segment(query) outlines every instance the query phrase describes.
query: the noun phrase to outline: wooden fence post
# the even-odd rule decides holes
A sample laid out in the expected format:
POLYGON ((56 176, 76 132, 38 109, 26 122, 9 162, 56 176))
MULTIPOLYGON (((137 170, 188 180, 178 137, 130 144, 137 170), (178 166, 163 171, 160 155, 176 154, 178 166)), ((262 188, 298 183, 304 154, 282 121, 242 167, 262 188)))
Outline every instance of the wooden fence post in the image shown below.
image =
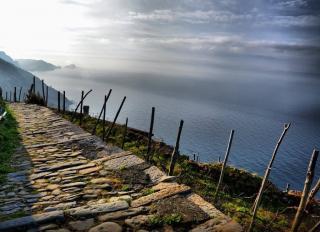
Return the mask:
POLYGON ((112 124, 109 129, 106 136, 105 137, 105 141, 107 142, 111 134, 113 128, 119 115, 125 101, 126 100, 126 96, 125 96, 122 101, 120 106, 112 123, 112 124))
POLYGON ((57 109, 58 107, 58 112, 60 112, 60 91, 57 92, 58 98, 58 106, 57 109))
POLYGON ((6 101, 8 101, 8 94, 6 90, 6 99, 5 97, 6 101))
MULTIPOLYGON (((108 95, 104 97, 104 102, 102 107, 98 118, 93 129, 92 134, 95 135, 97 126, 98 126, 102 113, 105 111, 106 105, 107 102, 111 94, 112 90, 113 89, 110 89, 108 95)), ((105 126, 105 122, 103 125, 105 126)))
POLYGON ((45 95, 44 81, 44 80, 41 81, 42 85, 42 94, 44 102, 45 103, 46 102, 45 95))
POLYGON ((107 100, 108 100, 106 96, 105 96, 103 108, 103 112, 102 127, 102 139, 104 142, 106 131, 106 104, 107 100))
POLYGON ((33 76, 33 94, 35 94, 35 87, 36 89, 35 80, 35 76, 33 76))
POLYGON ((126 121, 124 130, 123 135, 121 148, 124 149, 124 146, 126 138, 127 132, 128 122, 128 118, 126 118, 126 121))
POLYGON ((11 97, 12 93, 10 90, 10 103, 12 100, 12 95, 11 97))
POLYGON ((177 159, 179 155, 180 138, 181 136, 182 129, 184 122, 185 121, 181 120, 180 123, 177 137, 175 147, 172 154, 171 159, 168 175, 171 176, 173 175, 175 164, 177 159))
POLYGON ((232 143, 234 134, 234 130, 231 130, 228 144, 224 159, 222 166, 220 175, 218 183, 214 197, 214 201, 216 200, 220 186, 222 183, 225 169, 228 159, 229 156, 232 143))
POLYGON ((82 89, 81 95, 80 110, 80 122, 79 123, 81 127, 82 124, 82 120, 83 108, 83 104, 84 92, 82 89))
POLYGON ((17 96, 16 87, 14 87, 14 97, 13 95, 14 102, 17 102, 17 96))
POLYGON ((255 201, 253 205, 253 211, 251 221, 248 230, 248 232, 251 232, 253 228, 255 219, 259 205, 260 204, 263 193, 264 190, 270 174, 272 166, 273 163, 280 145, 282 141, 290 126, 290 123, 284 125, 283 131, 276 145, 272 155, 271 159, 267 168, 264 175, 261 186, 255 201))
POLYGON ((304 208, 307 208, 309 204, 310 204, 312 200, 315 196, 319 190, 320 188, 320 178, 319 178, 316 185, 314 187, 310 192, 310 193, 307 200, 306 207, 304 208))
POLYGON ((19 96, 19 102, 21 102, 21 97, 22 87, 20 87, 19 96))
POLYGON ((302 220, 309 192, 311 188, 312 183, 314 176, 314 172, 317 160, 319 153, 320 152, 314 149, 310 160, 309 164, 305 181, 304 187, 301 198, 299 206, 297 211, 291 228, 291 232, 297 232, 302 220))
POLYGON ((47 85, 46 87, 46 98, 45 102, 46 106, 48 106, 48 102, 49 94, 48 96, 49 90, 48 91, 49 87, 47 85))
POLYGON ((146 157, 147 161, 150 161, 150 156, 152 143, 153 129, 154 123, 155 107, 152 107, 151 119, 150 123, 150 127, 148 136, 148 140, 147 151, 146 157))
POLYGON ((65 91, 63 91, 63 113, 65 113, 66 107, 66 98, 65 91))

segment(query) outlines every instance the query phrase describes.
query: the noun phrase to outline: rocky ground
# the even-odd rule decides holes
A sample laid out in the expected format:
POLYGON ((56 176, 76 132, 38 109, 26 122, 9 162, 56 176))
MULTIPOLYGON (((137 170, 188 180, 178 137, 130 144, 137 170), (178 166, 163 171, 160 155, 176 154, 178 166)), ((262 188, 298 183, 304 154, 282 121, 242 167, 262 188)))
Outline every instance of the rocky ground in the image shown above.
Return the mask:
POLYGON ((14 155, 12 165, 16 171, 9 174, 6 183, 0 187, 0 231, 58 231, 62 232, 73 231, 113 231, 212 231, 231 232, 243 231, 240 226, 203 199, 199 195, 192 193, 190 187, 175 182, 174 177, 168 176, 156 167, 149 164, 142 159, 129 152, 125 152, 118 148, 105 145, 98 137, 93 136, 57 115, 48 108, 20 103, 10 105, 19 123, 22 142, 21 146, 14 155))

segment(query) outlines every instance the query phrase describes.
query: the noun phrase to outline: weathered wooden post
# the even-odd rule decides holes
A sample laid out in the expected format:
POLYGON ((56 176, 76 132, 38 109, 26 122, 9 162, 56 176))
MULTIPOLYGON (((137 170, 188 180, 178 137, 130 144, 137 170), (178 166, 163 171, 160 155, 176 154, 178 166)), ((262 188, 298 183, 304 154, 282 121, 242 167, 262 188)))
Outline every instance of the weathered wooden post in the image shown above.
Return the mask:
POLYGON ((7 102, 8 100, 8 94, 6 90, 6 97, 5 98, 7 102))
POLYGON ((17 96, 16 87, 14 87, 14 94, 13 98, 14 102, 17 102, 17 96))
POLYGON ((147 161, 151 160, 150 159, 150 156, 152 143, 153 129, 154 123, 155 107, 152 107, 151 117, 150 126, 148 137, 147 153, 146 156, 147 161))
POLYGON ((60 112, 60 91, 57 92, 58 98, 58 106, 57 109, 58 107, 58 112, 60 112))
POLYGON ((297 232, 300 225, 302 221, 303 215, 306 205, 309 192, 311 188, 312 183, 314 176, 314 172, 317 160, 319 153, 320 152, 314 149, 310 160, 307 173, 303 191, 302 194, 299 206, 297 211, 291 228, 291 232, 297 232))
POLYGON ((312 190, 311 190, 307 200, 306 207, 304 208, 307 208, 309 204, 310 204, 312 200, 315 196, 319 190, 320 188, 320 178, 319 178, 316 184, 312 190))
POLYGON ((81 127, 82 124, 82 120, 83 108, 83 104, 84 92, 82 89, 81 95, 80 110, 80 120, 79 123, 81 127))
POLYGON ((19 96, 19 102, 21 102, 21 97, 22 87, 20 87, 19 96))
POLYGON ((35 94, 35 87, 36 89, 35 80, 35 76, 33 76, 33 94, 35 94))
POLYGON ((179 155, 180 138, 181 136, 182 129, 184 122, 185 121, 181 120, 180 123, 177 137, 175 147, 172 154, 171 159, 168 175, 171 176, 173 175, 175 164, 177 159, 179 155))
POLYGON ((102 125, 102 140, 104 141, 106 133, 106 105, 107 99, 105 95, 103 110, 103 114, 102 125))
POLYGON ((231 130, 228 144, 224 159, 222 166, 220 175, 218 183, 214 197, 214 201, 216 200, 219 190, 220 186, 222 183, 225 169, 228 159, 229 156, 232 143, 234 134, 234 130, 231 130))
MULTIPOLYGON (((98 126, 102 113, 106 110, 106 104, 111 94, 112 90, 113 89, 110 89, 108 95, 106 96, 105 94, 103 106, 102 107, 98 118, 93 129, 92 134, 95 135, 97 126, 98 126)), ((103 125, 105 128, 105 123, 103 125)), ((105 129, 104 130, 105 132, 105 129)))
POLYGON ((45 98, 45 91, 44 84, 44 80, 40 81, 42 82, 42 94, 44 102, 46 101, 45 98))
POLYGON ((10 90, 10 103, 12 100, 12 95, 11 97, 12 93, 10 90))
POLYGON ((126 96, 125 96, 122 101, 120 106, 112 123, 112 124, 109 129, 105 137, 105 141, 107 142, 111 134, 113 128, 119 115, 124 103, 126 99, 126 96))
POLYGON ((124 146, 126 138, 127 132, 128 122, 128 118, 126 118, 126 121, 124 130, 123 135, 121 148, 124 149, 124 146))
POLYGON ((65 113, 66 107, 66 98, 65 91, 63 91, 63 113, 65 113))
POLYGON ((255 201, 253 205, 253 211, 251 221, 248 230, 248 232, 251 232, 253 228, 255 219, 259 205, 261 201, 262 195, 269 177, 273 163, 280 145, 285 135, 290 127, 290 123, 284 125, 283 131, 276 145, 274 150, 270 161, 268 166, 266 170, 257 196, 255 201))
POLYGON ((49 94, 48 96, 49 91, 49 87, 47 85, 46 88, 46 97, 45 102, 46 106, 48 106, 48 102, 49 94))

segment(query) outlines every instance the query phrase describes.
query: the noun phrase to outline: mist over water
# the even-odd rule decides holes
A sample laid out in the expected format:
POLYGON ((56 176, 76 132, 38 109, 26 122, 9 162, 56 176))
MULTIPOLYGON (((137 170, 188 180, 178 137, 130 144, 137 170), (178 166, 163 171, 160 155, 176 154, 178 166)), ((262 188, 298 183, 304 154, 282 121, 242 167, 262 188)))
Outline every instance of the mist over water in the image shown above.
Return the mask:
MULTIPOLYGON (((154 130, 156 138, 161 138, 169 144, 174 144, 180 119, 185 119, 181 142, 181 151, 186 154, 199 153, 201 161, 209 162, 218 160, 219 156, 223 157, 227 144, 229 134, 231 129, 235 129, 234 141, 231 150, 229 164, 262 175, 268 163, 275 145, 282 131, 283 123, 292 122, 291 127, 280 148, 271 173, 271 180, 283 189, 288 182, 293 188, 301 190, 303 185, 308 164, 313 148, 320 147, 320 121, 319 80, 311 74, 276 72, 250 72, 246 70, 237 71, 222 69, 209 74, 171 75, 165 72, 153 74, 138 72, 102 71, 96 71, 80 69, 69 70, 62 69, 51 72, 44 72, 36 74, 58 90, 65 90, 68 98, 78 102, 82 90, 93 89, 93 93, 89 95, 85 103, 90 106, 90 112, 94 115, 99 113, 102 105, 104 96, 111 87, 113 91, 107 106, 107 118, 112 119, 123 97, 127 95, 127 100, 120 115, 119 122, 124 122, 127 116, 129 120, 129 126, 148 131, 152 105, 156 107, 155 126, 154 130)), ((316 178, 320 177, 320 171, 317 167, 316 178)))

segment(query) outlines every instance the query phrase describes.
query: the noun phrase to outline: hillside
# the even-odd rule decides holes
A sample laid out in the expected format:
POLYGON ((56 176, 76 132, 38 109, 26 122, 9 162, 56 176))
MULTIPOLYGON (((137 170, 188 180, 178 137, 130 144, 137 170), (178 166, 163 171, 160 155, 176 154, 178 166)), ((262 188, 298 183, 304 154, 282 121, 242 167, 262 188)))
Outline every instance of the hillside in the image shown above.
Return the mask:
MULTIPOLYGON (((13 64, 6 61, 0 58, 0 86, 1 86, 3 90, 3 94, 5 97, 6 90, 8 93, 13 90, 16 86, 19 90, 21 86, 22 88, 22 95, 27 92, 30 87, 32 83, 33 78, 33 74, 22 69, 13 64)), ((49 97, 48 104, 51 106, 56 106, 57 104, 57 90, 49 86, 49 97)), ((41 82, 41 81, 37 76, 36 78, 36 91, 42 93, 41 82)), ((71 103, 68 99, 66 103, 69 106, 71 103)))
POLYGON ((43 60, 25 59, 17 59, 16 61, 20 67, 26 70, 31 72, 36 71, 41 71, 39 72, 48 71, 52 71, 56 69, 60 69, 62 67, 54 65, 43 60))

